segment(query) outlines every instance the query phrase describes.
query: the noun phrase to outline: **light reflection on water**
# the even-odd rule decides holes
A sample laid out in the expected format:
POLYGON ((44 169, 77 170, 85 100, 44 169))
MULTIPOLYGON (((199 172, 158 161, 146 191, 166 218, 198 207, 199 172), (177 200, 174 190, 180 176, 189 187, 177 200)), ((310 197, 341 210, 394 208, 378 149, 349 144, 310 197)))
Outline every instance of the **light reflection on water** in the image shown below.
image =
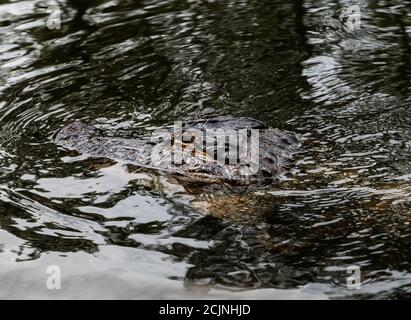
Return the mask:
POLYGON ((397 0, 391 6, 377 1, 361 1, 361 29, 354 32, 319 24, 323 16, 338 17, 341 10, 352 2, 306 1, 123 1, 97 1, 68 0, 59 2, 62 9, 62 30, 48 30, 45 25, 47 3, 43 1, 0 1, 0 122, 0 265, 1 297, 182 298, 204 297, 227 298, 342 298, 354 295, 360 298, 405 298, 410 294, 410 175, 409 58, 409 6, 397 0), (150 170, 129 171, 122 165, 100 159, 91 160, 57 148, 51 138, 60 127, 77 119, 92 121, 113 134, 134 138, 160 126, 181 119, 210 106, 230 114, 255 117, 275 127, 296 132, 304 145, 288 178, 270 187, 242 197, 225 193, 192 194, 171 178, 150 170), (59 265, 62 270, 62 291, 50 291, 45 287, 48 265, 59 265), (346 267, 360 265, 363 279, 362 290, 346 289, 346 267))

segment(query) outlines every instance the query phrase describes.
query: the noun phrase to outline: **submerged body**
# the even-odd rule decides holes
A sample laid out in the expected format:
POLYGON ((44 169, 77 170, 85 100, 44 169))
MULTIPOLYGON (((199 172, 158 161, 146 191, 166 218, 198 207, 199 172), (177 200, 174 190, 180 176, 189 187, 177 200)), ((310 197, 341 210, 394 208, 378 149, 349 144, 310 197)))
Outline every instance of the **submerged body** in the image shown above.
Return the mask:
POLYGON ((169 173, 185 184, 197 183, 238 185, 267 184, 274 180, 287 171, 292 162, 292 157, 299 146, 297 139, 292 134, 268 127, 264 123, 251 118, 214 115, 203 118, 180 123, 177 131, 175 126, 155 131, 150 138, 132 139, 116 137, 109 137, 94 127, 80 122, 75 122, 65 127, 58 132, 55 141, 58 145, 92 157, 107 158, 140 167, 152 168, 169 173), (175 157, 180 153, 179 160, 175 157))

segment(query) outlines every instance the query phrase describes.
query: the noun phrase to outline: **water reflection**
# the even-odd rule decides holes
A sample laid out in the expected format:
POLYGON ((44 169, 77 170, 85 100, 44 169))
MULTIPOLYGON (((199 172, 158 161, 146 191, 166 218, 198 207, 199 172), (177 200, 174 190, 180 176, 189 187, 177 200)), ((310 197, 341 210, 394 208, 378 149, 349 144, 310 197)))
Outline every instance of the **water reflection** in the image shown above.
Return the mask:
POLYGON ((6 297, 12 287, 17 296, 57 297, 44 289, 46 267, 51 264, 61 265, 67 288, 58 295, 70 297, 190 297, 193 293, 200 297, 313 298, 356 296, 362 298, 401 298, 410 296, 410 164, 409 69, 409 5, 400 1, 385 2, 381 1, 188 1, 92 1, 70 0, 58 2, 62 10, 62 29, 49 30, 46 26, 47 1, 1 1, 0 10, 0 232, 1 296, 6 297), (299 133, 303 148, 289 177, 277 184, 241 197, 225 193, 190 193, 174 180, 157 172, 142 170, 133 171, 104 159, 88 159, 57 148, 51 138, 61 126, 78 119, 92 121, 112 134, 132 138, 210 106, 230 114, 253 116, 273 126, 299 133), (361 9, 361 29, 350 31, 323 21, 337 21, 346 7, 358 2, 361 9), (362 290, 349 291, 346 286, 346 268, 350 265, 360 265, 363 281, 362 290), (101 289, 106 286, 113 288, 110 294, 101 289))

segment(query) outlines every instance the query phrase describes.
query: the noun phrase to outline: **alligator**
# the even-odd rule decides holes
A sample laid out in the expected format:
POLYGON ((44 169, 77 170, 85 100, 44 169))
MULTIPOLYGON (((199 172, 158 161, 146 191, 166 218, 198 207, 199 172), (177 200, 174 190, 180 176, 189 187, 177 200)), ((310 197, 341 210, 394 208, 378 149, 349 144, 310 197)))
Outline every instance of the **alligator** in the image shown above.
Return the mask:
POLYGON ((153 131, 151 135, 132 139, 116 136, 111 136, 95 126, 79 121, 74 122, 62 128, 55 137, 55 143, 60 146, 94 158, 106 158, 133 166, 153 169, 161 171, 171 175, 184 185, 224 184, 230 186, 265 185, 272 183, 289 170, 292 164, 293 156, 300 146, 298 141, 294 134, 269 127, 261 121, 248 117, 236 117, 213 113, 182 122, 153 131))

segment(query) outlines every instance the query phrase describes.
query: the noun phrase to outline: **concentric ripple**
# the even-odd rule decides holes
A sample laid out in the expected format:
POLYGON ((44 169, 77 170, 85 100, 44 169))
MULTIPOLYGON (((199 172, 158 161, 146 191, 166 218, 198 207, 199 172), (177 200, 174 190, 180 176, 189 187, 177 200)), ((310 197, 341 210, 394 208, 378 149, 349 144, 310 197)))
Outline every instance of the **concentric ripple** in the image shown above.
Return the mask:
POLYGON ((349 31, 344 25, 343 13, 353 2, 255 0, 233 1, 190 1, 60 0, 56 2, 61 10, 61 29, 47 29, 48 7, 53 1, 6 1, 0 1, 0 203, 0 297, 167 298, 213 297, 218 298, 398 298, 411 297, 411 188, 410 43, 410 5, 398 0, 389 2, 359 1, 361 28, 349 31), (91 122, 110 134, 133 139, 176 120, 183 120, 209 107, 233 115, 254 117, 272 126, 296 132, 303 145, 290 174, 277 184, 240 196, 218 188, 214 192, 186 189, 170 177, 152 170, 133 169, 106 159, 90 159, 57 147, 52 140, 59 128, 76 120, 91 122), (56 293, 46 289, 47 268, 52 265, 61 267, 63 289, 56 293), (362 284, 359 290, 347 289, 347 268, 351 266, 360 267, 362 284))

